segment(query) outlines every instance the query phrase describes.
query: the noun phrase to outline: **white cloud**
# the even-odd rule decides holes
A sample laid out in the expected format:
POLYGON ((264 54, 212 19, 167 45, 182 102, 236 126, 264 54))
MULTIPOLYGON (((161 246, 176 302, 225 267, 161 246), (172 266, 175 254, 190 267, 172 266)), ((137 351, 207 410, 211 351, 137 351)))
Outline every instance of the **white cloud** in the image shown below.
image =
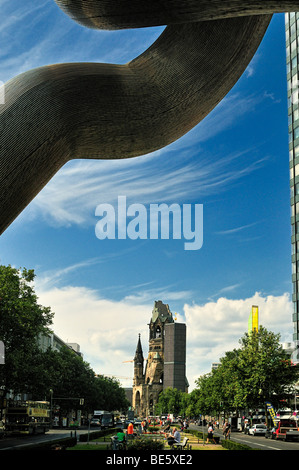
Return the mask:
POLYGON ((188 336, 187 340, 188 348, 188 369, 189 373, 188 377, 191 385, 192 381, 201 375, 210 371, 212 362, 218 362, 220 358, 224 356, 225 352, 239 347, 239 339, 247 332, 248 320, 252 305, 257 305, 259 308, 259 324, 271 331, 281 334, 281 341, 292 341, 292 321, 291 317, 292 311, 292 303, 288 294, 277 296, 264 296, 258 292, 250 298, 233 300, 223 297, 214 302, 209 302, 203 305, 193 305, 185 304, 184 309, 186 320, 188 336))
MULTIPOLYGON (((124 361, 133 359, 135 353, 139 332, 142 336, 145 347, 148 336, 147 325, 152 307, 151 305, 135 304, 125 301, 117 301, 101 298, 97 292, 87 288, 77 287, 53 288, 49 290, 40 290, 37 284, 36 289, 40 304, 50 306, 55 315, 52 327, 54 331, 63 341, 71 343, 78 343, 84 358, 91 366, 95 372, 110 375, 133 377, 133 363, 122 363, 124 361)), ((132 386, 132 381, 125 381, 124 386, 132 386)))
MULTIPOLYGON (((148 352, 148 326, 154 302, 160 299, 171 307, 171 301, 166 297, 155 298, 151 290, 151 296, 128 297, 119 301, 103 298, 97 291, 82 287, 51 288, 47 290, 36 285, 36 290, 40 304, 50 307, 55 314, 53 330, 63 341, 78 343, 86 360, 96 372, 119 377, 133 377, 133 365, 130 361, 134 357, 139 333, 140 332, 145 359, 148 352)), ((194 381, 201 375, 210 371, 212 362, 218 362, 225 352, 239 347, 239 340, 247 330, 248 320, 252 305, 259 305, 260 323, 269 330, 281 334, 281 341, 291 341, 291 319, 292 305, 288 294, 277 296, 267 296, 257 293, 250 298, 234 300, 222 297, 213 302, 208 302, 203 305, 184 304, 184 314, 177 314, 177 321, 187 323, 187 375, 190 385, 190 392, 194 387, 194 381)), ((125 386, 132 386, 132 380, 119 380, 125 386)), ((166 287, 164 293, 168 292, 166 287)))

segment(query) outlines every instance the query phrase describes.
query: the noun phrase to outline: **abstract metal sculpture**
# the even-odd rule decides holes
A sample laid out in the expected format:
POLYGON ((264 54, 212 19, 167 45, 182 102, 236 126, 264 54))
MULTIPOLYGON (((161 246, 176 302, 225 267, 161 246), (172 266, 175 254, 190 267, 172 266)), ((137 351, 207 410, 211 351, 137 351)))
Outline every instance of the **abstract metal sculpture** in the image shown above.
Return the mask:
POLYGON ((114 159, 140 156, 166 146, 186 133, 202 120, 224 97, 243 73, 256 51, 270 22, 272 12, 291 11, 299 7, 299 2, 281 1, 205 0, 158 0, 147 2, 140 0, 54 0, 64 11, 75 20, 87 26, 106 29, 149 26, 168 24, 163 33, 151 47, 128 64, 120 65, 89 63, 76 63, 45 66, 23 73, 5 84, 5 103, 0 106, 0 233, 2 233, 63 165, 69 160, 78 158, 95 159, 114 159))

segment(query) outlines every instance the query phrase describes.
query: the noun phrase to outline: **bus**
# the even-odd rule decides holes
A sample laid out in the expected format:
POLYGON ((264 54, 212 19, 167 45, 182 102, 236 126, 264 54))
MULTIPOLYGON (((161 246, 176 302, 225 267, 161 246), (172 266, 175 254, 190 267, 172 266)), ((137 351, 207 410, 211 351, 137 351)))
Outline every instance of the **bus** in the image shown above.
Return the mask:
POLYGON ((27 401, 15 405, 9 406, 6 411, 5 422, 5 432, 12 434, 35 434, 48 432, 50 428, 50 406, 49 402, 43 401, 27 401))
POLYGON ((94 411, 94 415, 93 417, 94 419, 98 419, 100 423, 101 429, 109 428, 110 427, 114 427, 114 414, 108 411, 94 411))
POLYGON ((114 427, 114 414, 112 413, 107 412, 105 413, 104 413, 100 416, 101 428, 102 429, 108 428, 111 427, 111 428, 114 427))

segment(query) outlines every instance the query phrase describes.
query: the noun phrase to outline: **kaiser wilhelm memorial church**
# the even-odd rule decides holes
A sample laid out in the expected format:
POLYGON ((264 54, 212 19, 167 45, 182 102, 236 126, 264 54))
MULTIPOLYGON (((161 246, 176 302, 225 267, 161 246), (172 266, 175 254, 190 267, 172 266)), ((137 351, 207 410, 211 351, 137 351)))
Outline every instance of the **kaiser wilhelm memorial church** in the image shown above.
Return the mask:
POLYGON ((141 417, 151 416, 155 414, 155 406, 158 401, 160 393, 165 389, 169 387, 177 389, 184 392, 188 392, 188 383, 186 377, 186 325, 182 323, 176 323, 170 310, 168 305, 161 302, 163 301, 155 301, 149 325, 149 351, 145 366, 140 336, 138 340, 134 361, 134 371, 132 404, 136 414, 141 417))

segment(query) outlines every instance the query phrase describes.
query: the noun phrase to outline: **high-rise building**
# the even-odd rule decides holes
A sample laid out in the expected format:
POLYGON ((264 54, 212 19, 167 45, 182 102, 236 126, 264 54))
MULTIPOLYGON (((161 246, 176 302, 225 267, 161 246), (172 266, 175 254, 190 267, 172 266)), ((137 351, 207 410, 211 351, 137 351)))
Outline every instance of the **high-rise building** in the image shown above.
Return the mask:
POLYGON ((293 338, 295 341, 299 340, 299 91, 298 83, 299 73, 299 13, 287 13, 285 16, 286 38, 287 74, 288 98, 289 153, 290 167, 291 213, 291 223, 292 233, 291 237, 292 255, 292 276, 293 292, 292 297, 294 310, 293 311, 293 319, 294 329, 293 338))

